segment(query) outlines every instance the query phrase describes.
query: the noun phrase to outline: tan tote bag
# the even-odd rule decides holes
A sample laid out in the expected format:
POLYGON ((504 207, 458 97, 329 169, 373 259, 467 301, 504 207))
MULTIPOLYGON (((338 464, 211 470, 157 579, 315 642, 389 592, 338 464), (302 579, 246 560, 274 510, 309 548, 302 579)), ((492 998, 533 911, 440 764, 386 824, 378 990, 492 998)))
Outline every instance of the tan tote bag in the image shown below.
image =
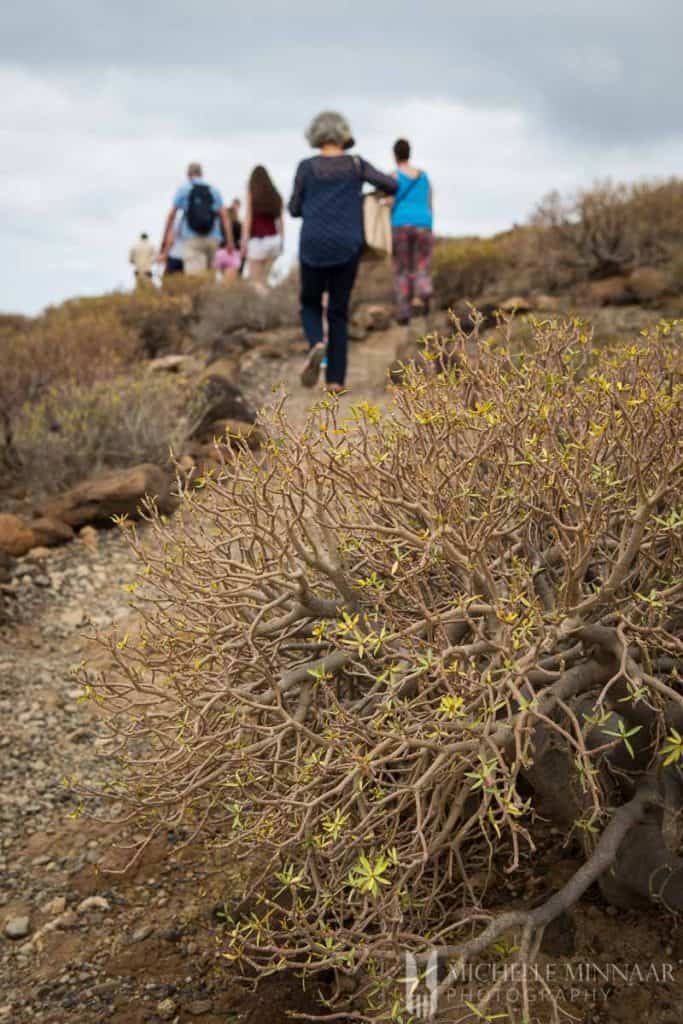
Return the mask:
MULTIPOLYGON (((392 242, 391 209, 380 201, 381 197, 380 193, 371 193, 363 196, 362 205, 364 243, 360 259, 373 260, 381 260, 390 257, 392 253, 392 242)), ((359 156, 353 156, 353 160, 360 177, 361 171, 361 162, 359 156)))
POLYGON ((367 194, 363 199, 364 257, 377 260, 384 259, 392 255, 392 240, 391 211, 389 206, 382 203, 379 194, 367 194))

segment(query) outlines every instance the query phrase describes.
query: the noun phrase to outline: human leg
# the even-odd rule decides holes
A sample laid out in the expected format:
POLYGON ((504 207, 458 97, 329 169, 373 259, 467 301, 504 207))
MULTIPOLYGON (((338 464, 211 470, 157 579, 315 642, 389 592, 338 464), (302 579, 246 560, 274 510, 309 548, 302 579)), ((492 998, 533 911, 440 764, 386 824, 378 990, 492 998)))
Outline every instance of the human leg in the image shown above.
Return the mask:
POLYGON ((316 267, 300 262, 300 293, 302 325, 309 345, 309 355, 301 374, 301 383, 307 387, 313 387, 317 381, 321 363, 325 353, 323 336, 322 301, 327 284, 328 268, 316 267))
POLYGON ((184 270, 186 274, 191 275, 200 274, 212 269, 217 245, 216 240, 197 236, 187 240, 184 245, 184 270))
POLYGON ((419 228, 415 230, 414 253, 414 261, 415 275, 414 294, 422 301, 424 309, 428 309, 430 299, 433 293, 433 287, 431 273, 431 263, 433 247, 433 235, 431 230, 427 228, 419 228))
POLYGON ((326 285, 328 268, 317 267, 301 262, 300 267, 300 296, 302 324, 310 348, 323 341, 322 300, 326 285))
POLYGON ((248 243, 247 254, 250 281, 257 290, 263 294, 267 291, 269 275, 276 258, 280 254, 281 246, 281 240, 279 235, 251 238, 248 243))
POLYGON ((266 261, 258 259, 250 259, 248 261, 248 276, 250 284, 260 293, 264 293, 267 289, 265 281, 266 276, 265 269, 266 261))
POLYGON ((276 256, 271 256, 264 260, 263 271, 263 275, 264 285, 266 289, 270 289, 270 275, 274 264, 276 260, 276 256))
POLYGON ((328 384, 343 386, 345 382, 347 362, 348 334, 348 315, 349 303, 358 268, 359 259, 355 256, 351 261, 328 269, 328 289, 329 295, 327 313, 329 336, 327 351, 326 379, 328 384))
POLYGON ((410 258, 411 252, 410 229, 406 227, 395 227, 392 234, 392 259, 397 310, 397 318, 400 323, 408 323, 411 315, 412 286, 410 270, 410 258))

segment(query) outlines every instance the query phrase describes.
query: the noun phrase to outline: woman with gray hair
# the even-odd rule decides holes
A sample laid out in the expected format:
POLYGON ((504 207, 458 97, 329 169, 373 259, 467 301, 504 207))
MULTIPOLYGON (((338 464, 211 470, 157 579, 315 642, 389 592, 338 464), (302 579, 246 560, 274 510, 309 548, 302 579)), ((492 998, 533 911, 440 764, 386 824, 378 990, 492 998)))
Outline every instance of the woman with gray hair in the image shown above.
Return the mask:
POLYGON ((302 384, 307 387, 315 386, 326 350, 323 340, 322 296, 328 292, 327 390, 337 394, 344 390, 346 372, 348 335, 347 326, 349 302, 363 243, 362 189, 364 181, 387 194, 396 193, 397 183, 395 179, 377 170, 361 157, 349 156, 347 151, 355 145, 348 122, 340 113, 325 111, 315 117, 305 136, 319 155, 303 160, 298 167, 288 208, 291 216, 303 218, 300 240, 301 300, 302 323, 309 345, 309 354, 301 375, 302 384))

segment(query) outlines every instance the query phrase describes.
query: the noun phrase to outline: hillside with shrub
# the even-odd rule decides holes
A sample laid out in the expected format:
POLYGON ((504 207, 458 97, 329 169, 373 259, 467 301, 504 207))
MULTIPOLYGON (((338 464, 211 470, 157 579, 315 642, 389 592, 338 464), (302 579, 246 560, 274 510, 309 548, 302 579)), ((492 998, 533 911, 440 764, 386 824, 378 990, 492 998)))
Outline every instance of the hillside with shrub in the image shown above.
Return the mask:
MULTIPOLYGON (((71 485, 88 473, 143 462, 164 463, 170 448, 180 454, 193 432, 186 410, 189 399, 182 374, 163 380, 146 373, 150 362, 162 355, 192 355, 205 365, 219 354, 236 360, 255 341, 245 338, 286 327, 298 339, 296 279, 293 274, 263 298, 243 284, 227 289, 187 279, 169 279, 162 290, 149 289, 66 302, 33 319, 9 314, 0 317, 0 354, 4 370, 0 388, 0 462, 13 491, 53 492, 71 485)), ((683 183, 674 179, 660 184, 618 185, 604 183, 567 200, 554 193, 541 202, 528 224, 489 238, 442 239, 435 248, 434 271, 437 307, 467 316, 467 304, 525 312, 582 312, 606 306, 637 306, 675 317, 680 310, 680 289, 683 284, 683 183)), ((391 279, 388 267, 364 265, 356 292, 355 305, 392 303, 391 279)))
POLYGON ((497 301, 509 294, 531 297, 542 295, 561 296, 565 303, 596 305, 660 304, 670 315, 678 315, 683 284, 683 181, 673 179, 657 184, 618 185, 606 182, 567 198, 553 192, 542 200, 528 223, 488 239, 473 238, 444 240, 435 253, 436 289, 443 306, 465 300, 497 301))
POLYGON ((351 392, 339 398, 302 393, 297 379, 303 353, 295 274, 261 297, 248 288, 192 280, 64 303, 35 318, 0 317, 0 458, 5 486, 0 514, 0 598, 4 600, 2 706, 7 714, 7 843, 0 847, 1 967, 13 981, 0 1018, 138 1024, 159 1020, 285 1024, 289 1010, 302 1019, 411 1024, 417 1019, 553 1024, 578 1009, 600 1024, 673 1023, 683 995, 683 977, 656 975, 637 987, 612 976, 601 997, 541 972, 613 959, 617 930, 624 962, 683 961, 683 781, 683 328, 676 318, 683 246, 677 234, 683 182, 649 185, 599 185, 569 201, 549 196, 528 223, 492 238, 443 239, 435 250, 436 309, 410 330, 393 323, 389 267, 364 263, 351 309, 351 392), (447 981, 452 968, 497 968, 474 990, 447 981), (414 1003, 404 975, 411 963, 422 1002, 414 1003))

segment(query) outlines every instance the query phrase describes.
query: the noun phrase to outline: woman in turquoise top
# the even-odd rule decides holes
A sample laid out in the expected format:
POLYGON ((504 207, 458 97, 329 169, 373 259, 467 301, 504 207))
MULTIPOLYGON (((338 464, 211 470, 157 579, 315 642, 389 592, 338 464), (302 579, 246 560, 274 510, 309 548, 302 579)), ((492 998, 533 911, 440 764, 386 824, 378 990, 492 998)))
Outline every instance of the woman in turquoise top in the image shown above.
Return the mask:
POLYGON ((392 205, 393 265, 399 323, 408 324, 414 312, 427 313, 433 290, 431 276, 431 259, 433 244, 433 216, 432 189, 427 174, 410 164, 410 145, 405 139, 398 139, 393 149, 397 165, 396 177, 398 186, 392 205))

